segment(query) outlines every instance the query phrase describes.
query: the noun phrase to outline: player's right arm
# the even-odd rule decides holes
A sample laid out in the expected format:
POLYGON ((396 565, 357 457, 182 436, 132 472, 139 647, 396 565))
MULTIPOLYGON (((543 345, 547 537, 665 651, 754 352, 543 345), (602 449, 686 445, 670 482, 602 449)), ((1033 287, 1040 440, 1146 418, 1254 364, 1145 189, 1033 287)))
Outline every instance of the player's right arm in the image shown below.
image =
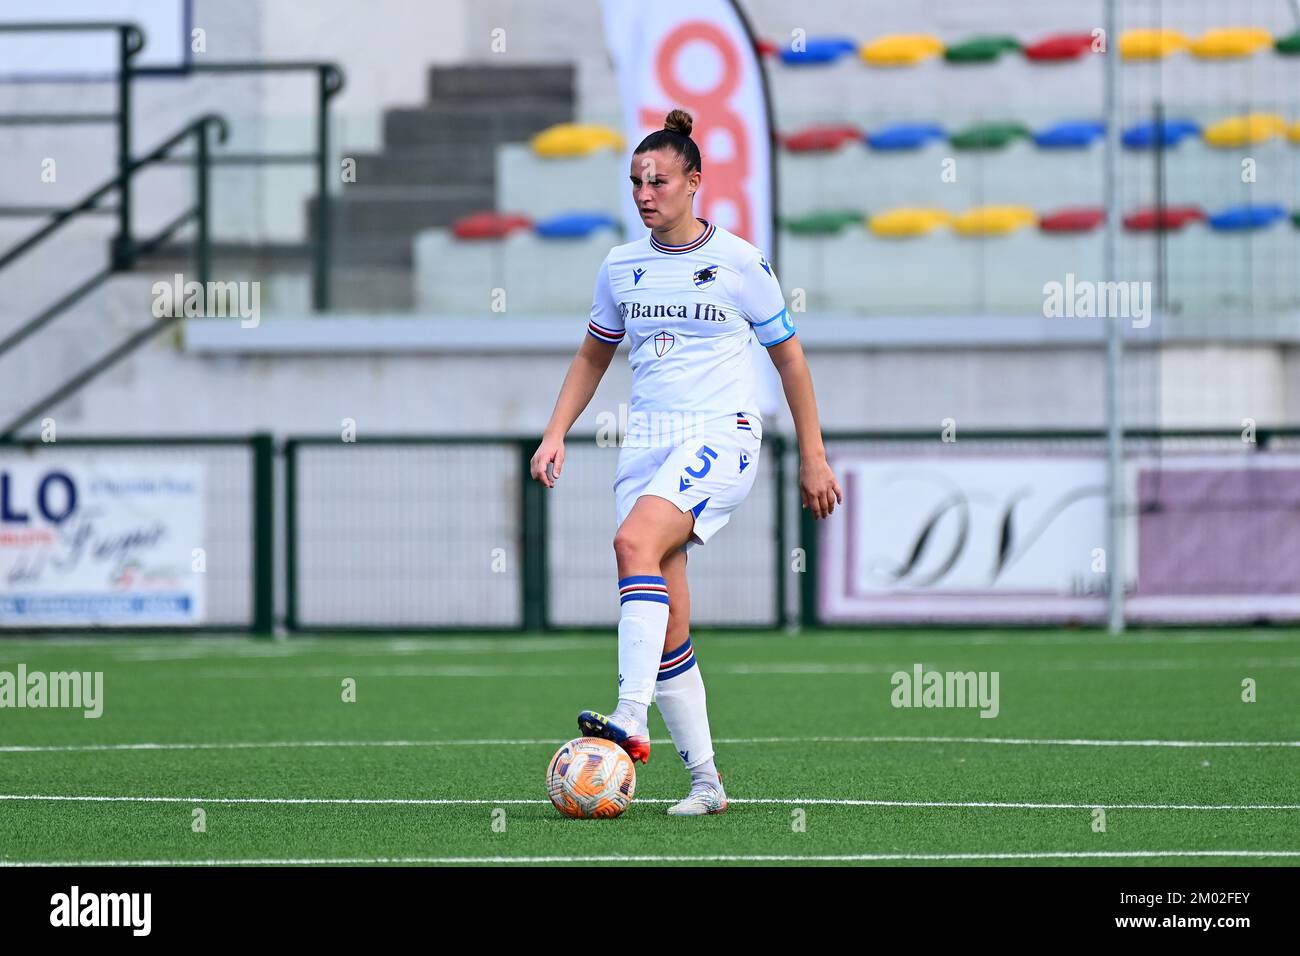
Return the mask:
POLYGON ((553 487, 561 472, 564 456, 564 437, 592 398, 624 335, 624 324, 614 302, 609 283, 607 258, 602 264, 597 277, 590 322, 583 342, 573 360, 563 382, 551 417, 540 444, 531 461, 531 476, 549 488, 553 487), (548 466, 554 463, 552 473, 548 474, 548 466))

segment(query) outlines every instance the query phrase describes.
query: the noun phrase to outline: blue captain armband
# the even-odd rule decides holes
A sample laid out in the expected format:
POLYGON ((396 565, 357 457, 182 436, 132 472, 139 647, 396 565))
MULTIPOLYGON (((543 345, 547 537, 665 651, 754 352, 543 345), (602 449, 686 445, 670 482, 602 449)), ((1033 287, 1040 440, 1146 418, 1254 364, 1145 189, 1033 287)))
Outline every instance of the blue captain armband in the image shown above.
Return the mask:
POLYGON ((763 322, 755 323, 753 327, 760 343, 764 346, 769 348, 786 340, 795 334, 796 329, 787 309, 783 308, 780 312, 763 322))

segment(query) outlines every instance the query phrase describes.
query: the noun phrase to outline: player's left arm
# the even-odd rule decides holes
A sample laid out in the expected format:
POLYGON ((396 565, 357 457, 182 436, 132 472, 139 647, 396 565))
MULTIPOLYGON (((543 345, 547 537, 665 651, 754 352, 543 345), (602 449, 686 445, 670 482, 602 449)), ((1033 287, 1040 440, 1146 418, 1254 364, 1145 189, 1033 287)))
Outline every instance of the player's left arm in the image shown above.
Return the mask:
POLYGON ((843 499, 841 489, 826 459, 812 377, 803 351, 796 334, 792 334, 781 342, 768 348, 769 355, 780 376, 784 392, 793 418, 800 451, 799 481, 803 505, 812 508, 815 518, 828 516, 843 499))
POLYGON ((844 497, 826 458, 811 373, 797 336, 794 323, 786 308, 779 284, 769 263, 760 256, 756 256, 743 268, 740 295, 740 308, 752 325, 759 342, 765 347, 781 379, 784 392, 792 414, 800 451, 799 481, 803 506, 811 508, 816 519, 829 515, 844 497))

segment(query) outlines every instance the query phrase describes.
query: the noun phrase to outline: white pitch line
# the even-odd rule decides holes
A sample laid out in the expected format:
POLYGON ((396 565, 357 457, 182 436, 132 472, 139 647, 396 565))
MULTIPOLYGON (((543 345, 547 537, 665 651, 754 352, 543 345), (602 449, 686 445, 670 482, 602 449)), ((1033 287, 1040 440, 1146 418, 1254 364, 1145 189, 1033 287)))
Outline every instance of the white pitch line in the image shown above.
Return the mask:
POLYGON ((0 867, 107 866, 239 866, 444 864, 503 864, 734 862, 818 862, 991 861, 1071 859, 1207 858, 1300 858, 1300 850, 1137 850, 1133 851, 1059 851, 980 853, 874 853, 831 855, 632 855, 379 857, 222 859, 34 861, 0 860, 0 867))
MULTIPOLYGON (((141 751, 188 751, 311 748, 423 748, 473 746, 558 746, 566 741, 562 739, 484 739, 410 740, 353 740, 198 742, 150 742, 72 745, 0 745, 0 753, 51 753, 141 751)), ((1239 741, 1139 740, 1063 738, 998 738, 942 736, 780 736, 737 738, 715 738, 714 743, 725 745, 750 745, 796 743, 866 744, 878 743, 1025 746, 1198 748, 1300 748, 1300 741, 1239 741)), ((655 738, 651 743, 665 745, 672 742, 666 738, 655 738)))
MULTIPOLYGON (((804 806, 815 805, 914 808, 1031 809, 1060 810, 1101 809, 1114 810, 1300 811, 1300 804, 1139 804, 1005 802, 985 801, 913 801, 831 798, 729 798, 729 804, 804 806)), ((0 794, 0 802, 92 802, 214 804, 327 805, 412 805, 420 806, 549 805, 550 801, 541 799, 379 798, 193 797, 121 795, 80 795, 0 794)), ((676 800, 657 798, 638 798, 637 802, 649 804, 671 804, 676 800)))

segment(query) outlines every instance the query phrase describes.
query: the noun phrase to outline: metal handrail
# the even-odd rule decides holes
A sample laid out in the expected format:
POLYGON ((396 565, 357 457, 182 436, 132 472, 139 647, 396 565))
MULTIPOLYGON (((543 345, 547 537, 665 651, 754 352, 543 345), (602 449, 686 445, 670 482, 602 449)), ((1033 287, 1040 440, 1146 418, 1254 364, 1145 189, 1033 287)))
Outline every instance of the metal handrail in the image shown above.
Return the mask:
POLYGON ((117 111, 111 114, 64 114, 62 120, 56 113, 53 118, 60 122, 115 122, 117 135, 117 164, 120 175, 124 177, 120 187, 120 197, 117 212, 119 228, 113 243, 113 265, 116 270, 130 268, 131 226, 131 184, 126 172, 131 158, 131 79, 135 71, 132 62, 145 46, 145 33, 135 23, 107 21, 74 21, 70 22, 34 22, 0 23, 0 33, 83 32, 115 31, 118 35, 117 111))
MULTIPOLYGON (((229 132, 228 123, 218 114, 208 114, 196 120, 140 158, 129 162, 125 170, 87 195, 78 203, 55 214, 47 224, 0 255, 0 268, 8 265, 55 233, 78 215, 93 212, 99 199, 116 189, 142 168, 161 161, 187 140, 194 138, 196 157, 196 196, 194 205, 184 211, 151 238, 132 245, 129 255, 150 251, 163 243, 190 221, 198 222, 195 246, 196 269, 200 283, 206 288, 210 271, 210 200, 208 135, 210 130, 215 131, 218 142, 225 142, 229 132)), ((175 321, 179 315, 160 317, 11 419, 0 431, 0 438, 9 438, 44 409, 69 396, 175 321)), ((118 270, 114 263, 90 277, 62 298, 0 341, 0 356, 9 351, 110 278, 118 270)))
MULTIPOLYGON (((322 61, 285 61, 279 62, 233 61, 192 63, 185 69, 186 74, 206 73, 211 74, 306 72, 316 74, 316 148, 312 152, 297 154, 245 154, 221 157, 214 165, 314 165, 316 170, 317 213, 313 243, 312 290, 313 310, 322 312, 330 307, 330 276, 332 261, 332 221, 329 185, 329 111, 331 100, 341 92, 346 82, 342 69, 335 63, 322 61)), ((136 24, 122 22, 85 21, 64 23, 20 23, 0 24, 0 33, 119 31, 118 109, 115 113, 41 114, 0 115, 0 125, 57 124, 112 122, 117 125, 118 157, 120 200, 115 208, 98 210, 98 214, 116 213, 119 223, 118 235, 113 239, 112 268, 116 271, 129 270, 142 249, 132 238, 131 181, 127 175, 131 150, 131 83, 138 76, 174 76, 172 68, 133 66, 134 57, 144 48, 145 34, 136 24)), ((2 206, 0 216, 26 217, 50 214, 49 206, 2 206)), ((174 161, 191 161, 187 156, 174 161)))
MULTIPOLYGON (((316 312, 330 309, 330 277, 332 258, 332 225, 329 159, 329 111, 331 100, 341 92, 345 84, 345 75, 337 64, 324 61, 284 61, 278 62, 229 61, 193 63, 187 72, 217 74, 310 72, 316 74, 316 149, 307 154, 248 154, 220 157, 219 164, 225 166, 312 163, 316 170, 317 212, 315 226, 312 286, 312 306, 316 312)), ((169 72, 161 68, 147 67, 134 70, 135 75, 163 75, 169 72)))

